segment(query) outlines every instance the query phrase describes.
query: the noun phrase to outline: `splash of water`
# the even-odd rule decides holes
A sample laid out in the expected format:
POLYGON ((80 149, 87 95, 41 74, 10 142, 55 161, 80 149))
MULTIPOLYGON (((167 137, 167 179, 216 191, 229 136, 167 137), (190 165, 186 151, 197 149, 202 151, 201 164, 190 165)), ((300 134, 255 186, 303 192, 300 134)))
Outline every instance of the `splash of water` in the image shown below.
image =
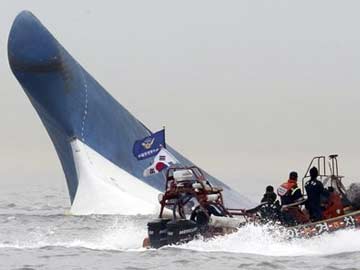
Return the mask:
POLYGON ((138 250, 142 250, 142 243, 147 234, 147 229, 146 224, 143 223, 130 218, 131 219, 123 220, 117 219, 113 225, 106 229, 100 238, 100 244, 103 248, 108 249, 133 250, 132 251, 138 250))
MULTIPOLYGON (((83 248, 98 250, 137 251, 144 251, 142 244, 144 238, 147 234, 146 227, 147 221, 154 217, 148 216, 95 216, 77 217, 55 216, 49 221, 49 217, 41 218, 41 222, 37 221, 38 228, 28 232, 27 220, 22 220, 27 217, 19 216, 15 219, 7 220, 9 228, 19 228, 19 233, 14 233, 10 236, 4 232, 0 244, 0 248, 32 249, 50 247, 83 248)), ((171 247, 204 252, 226 252, 244 254, 255 254, 269 256, 306 256, 327 255, 360 251, 360 234, 358 230, 345 230, 308 239, 297 239, 287 240, 284 234, 276 229, 263 226, 247 225, 235 233, 205 241, 201 239, 195 240, 179 246, 171 247)))
POLYGON ((326 234, 308 239, 297 239, 287 240, 285 235, 279 231, 271 232, 271 228, 264 226, 259 226, 250 225, 240 228, 238 232, 224 236, 222 236, 206 241, 199 239, 180 246, 180 248, 189 249, 205 252, 229 252, 236 253, 255 254, 269 256, 298 256, 327 255, 350 252, 360 251, 360 232, 357 230, 343 230, 330 234, 326 234))
MULTIPOLYGON (((80 248, 84 248, 96 250, 138 251, 143 250, 142 243, 147 233, 146 228, 146 222, 150 216, 97 216, 75 217, 58 216, 58 221, 53 220, 45 225, 39 225, 29 231, 25 227, 22 234, 14 232, 7 236, 1 237, 0 248, 33 249, 51 247, 80 248)), ((18 220, 14 218, 14 223, 18 220)), ((44 217, 46 220, 48 217, 44 217)))

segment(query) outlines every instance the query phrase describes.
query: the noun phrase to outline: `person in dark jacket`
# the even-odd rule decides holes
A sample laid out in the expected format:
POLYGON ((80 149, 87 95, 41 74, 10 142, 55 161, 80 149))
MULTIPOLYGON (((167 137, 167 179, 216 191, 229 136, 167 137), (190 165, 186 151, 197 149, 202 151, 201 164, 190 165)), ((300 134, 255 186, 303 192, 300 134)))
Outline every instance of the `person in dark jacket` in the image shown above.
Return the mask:
POLYGON ((277 199, 277 195, 275 194, 273 186, 270 186, 270 185, 266 187, 265 195, 264 193, 262 200, 261 198, 261 203, 265 203, 265 202, 269 204, 273 204, 276 200, 277 199))
POLYGON ((307 194, 307 201, 305 205, 307 210, 309 211, 309 213, 311 221, 318 221, 322 219, 323 218, 322 214, 321 203, 321 196, 325 195, 326 197, 327 193, 325 189, 322 183, 322 182, 317 179, 318 175, 318 171, 316 167, 314 167, 310 169, 310 180, 307 181, 305 185, 305 189, 307 194))
POLYGON ((266 223, 270 221, 277 221, 279 220, 280 212, 280 205, 278 200, 277 202, 277 196, 274 190, 273 186, 270 185, 266 187, 265 195, 264 193, 262 200, 261 198, 261 204, 259 210, 261 216, 264 223, 266 223))

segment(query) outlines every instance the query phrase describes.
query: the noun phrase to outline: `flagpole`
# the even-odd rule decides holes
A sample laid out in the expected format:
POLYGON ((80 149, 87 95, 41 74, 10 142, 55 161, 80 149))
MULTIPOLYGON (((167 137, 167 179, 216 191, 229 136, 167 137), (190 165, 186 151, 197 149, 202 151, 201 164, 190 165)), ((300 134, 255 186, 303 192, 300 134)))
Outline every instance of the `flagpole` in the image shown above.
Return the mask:
POLYGON ((163 125, 164 135, 164 146, 162 147, 166 148, 166 137, 165 134, 166 136, 165 129, 165 125, 163 125))

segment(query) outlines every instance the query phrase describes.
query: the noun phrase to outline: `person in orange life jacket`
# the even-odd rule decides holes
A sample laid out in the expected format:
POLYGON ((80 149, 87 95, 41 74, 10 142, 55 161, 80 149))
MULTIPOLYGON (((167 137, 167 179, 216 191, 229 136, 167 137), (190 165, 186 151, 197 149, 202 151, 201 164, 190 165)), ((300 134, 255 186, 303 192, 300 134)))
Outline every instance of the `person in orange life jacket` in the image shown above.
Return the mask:
POLYGON ((344 214, 343 205, 340 195, 335 191, 333 187, 328 187, 329 196, 326 204, 326 208, 323 212, 323 218, 326 219, 327 219, 339 216, 344 214))
POLYGON ((278 189, 277 192, 280 197, 281 203, 281 205, 286 205, 294 203, 298 200, 303 197, 302 193, 300 189, 297 185, 297 182, 298 176, 297 172, 294 171, 289 173, 289 180, 281 185, 278 189))
POLYGON ((318 221, 322 219, 323 218, 321 206, 321 196, 326 195, 324 196, 328 195, 328 193, 324 188, 322 182, 317 179, 318 175, 318 171, 316 167, 312 167, 310 170, 310 180, 308 180, 305 184, 305 188, 307 195, 307 201, 305 205, 307 210, 309 211, 310 219, 313 221, 318 221))
POLYGON ((308 217, 302 212, 298 205, 291 206, 285 207, 298 201, 303 197, 302 193, 300 189, 297 185, 297 181, 298 177, 297 173, 293 171, 289 175, 289 180, 281 185, 278 189, 277 192, 280 197, 282 206, 282 221, 288 225, 294 225, 301 224, 305 223, 309 221, 308 217))

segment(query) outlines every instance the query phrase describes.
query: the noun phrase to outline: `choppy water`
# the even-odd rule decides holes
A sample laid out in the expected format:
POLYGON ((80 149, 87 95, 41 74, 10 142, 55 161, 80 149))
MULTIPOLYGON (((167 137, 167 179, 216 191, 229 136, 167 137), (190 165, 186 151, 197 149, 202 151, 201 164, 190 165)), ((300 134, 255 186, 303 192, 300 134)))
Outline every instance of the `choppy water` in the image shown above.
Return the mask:
POLYGON ((306 240, 300 240, 286 241, 267 233, 265 228, 250 226, 242 229, 237 233, 209 241, 197 240, 181 246, 163 248, 159 250, 146 250, 141 247, 143 238, 146 234, 146 222, 152 217, 146 216, 104 216, 100 215, 86 216, 70 216, 65 214, 69 205, 65 188, 39 186, 22 187, 0 191, 0 269, 198 269, 316 269, 360 269, 360 231, 344 231, 333 234, 306 240))

